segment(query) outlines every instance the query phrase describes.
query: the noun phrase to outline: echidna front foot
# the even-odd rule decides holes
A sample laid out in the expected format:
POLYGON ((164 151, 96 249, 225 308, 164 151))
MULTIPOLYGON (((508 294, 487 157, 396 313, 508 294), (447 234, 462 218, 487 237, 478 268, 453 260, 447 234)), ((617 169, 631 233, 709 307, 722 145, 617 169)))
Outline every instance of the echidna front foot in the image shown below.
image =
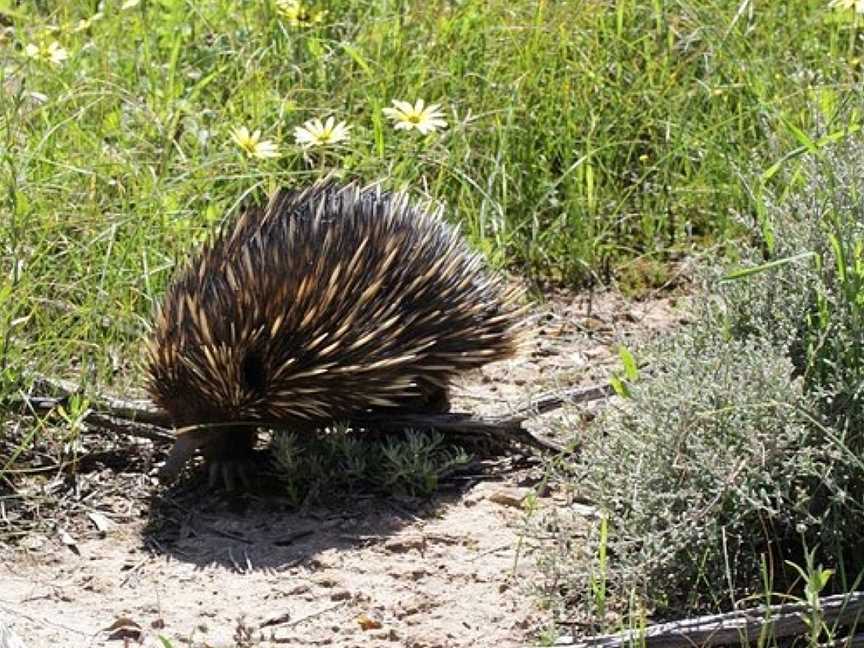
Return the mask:
POLYGON ((205 428, 179 434, 176 442, 159 474, 159 479, 164 483, 169 483, 175 480, 186 463, 199 448, 207 461, 209 486, 214 487, 221 482, 229 492, 235 490, 238 481, 244 488, 249 489, 251 484, 249 468, 252 462, 253 450, 256 437, 255 432, 248 429, 213 429, 205 428))
POLYGON ((202 452, 207 462, 209 487, 214 488, 221 483, 227 491, 235 491, 238 481, 245 490, 251 489, 250 470, 253 458, 253 449, 256 438, 255 430, 225 428, 211 430, 206 444, 202 448, 202 452))
POLYGON ((232 492, 236 490, 238 480, 243 490, 251 490, 251 480, 249 476, 250 472, 251 461, 240 461, 231 459, 230 461, 212 461, 208 462, 208 487, 215 488, 221 483, 227 492, 232 492))

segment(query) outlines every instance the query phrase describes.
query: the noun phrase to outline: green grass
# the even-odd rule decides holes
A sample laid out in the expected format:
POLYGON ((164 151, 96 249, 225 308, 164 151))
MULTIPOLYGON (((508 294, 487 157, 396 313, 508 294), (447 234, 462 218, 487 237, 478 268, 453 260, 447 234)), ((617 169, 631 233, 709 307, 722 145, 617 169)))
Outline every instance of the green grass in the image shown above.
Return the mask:
POLYGON ((766 168, 801 145, 795 134, 808 131, 814 92, 828 86, 837 98, 860 77, 852 15, 832 12, 822 3, 664 2, 515 2, 502 0, 422 3, 344 0, 312 5, 328 12, 316 26, 293 27, 268 3, 146 1, 124 10, 119 2, 105 3, 104 15, 79 30, 79 21, 92 18, 92 2, 33 2, 14 7, 8 0, 0 5, 12 26, 4 32, 0 113, 0 191, 4 368, 35 364, 55 374, 70 370, 84 378, 128 377, 143 323, 179 259, 250 192, 257 197, 279 185, 299 185, 330 169, 442 200, 473 242, 494 263, 528 275, 580 285, 617 274, 641 284, 644 266, 663 280, 662 263, 701 245, 728 246, 755 211, 751 194, 739 179, 754 166, 766 168), (450 128, 427 138, 395 131, 380 111, 392 98, 442 103, 450 128), (293 129, 308 119, 332 114, 352 125, 351 140, 341 148, 307 159, 293 142, 293 129), (247 160, 230 140, 230 129, 245 124, 281 145, 277 160, 247 160), (57 41, 70 55, 60 66, 27 57, 24 47, 57 41))

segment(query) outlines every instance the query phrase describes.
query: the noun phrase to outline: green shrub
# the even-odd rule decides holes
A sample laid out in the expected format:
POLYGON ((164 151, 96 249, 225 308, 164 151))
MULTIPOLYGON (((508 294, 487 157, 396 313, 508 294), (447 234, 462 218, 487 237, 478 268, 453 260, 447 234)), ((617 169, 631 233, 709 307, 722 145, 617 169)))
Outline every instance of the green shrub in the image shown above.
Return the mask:
MULTIPOLYGON (((728 598, 718 598, 725 586, 732 586, 735 598, 753 593, 761 585, 760 570, 765 553, 772 554, 776 568, 790 547, 800 547, 801 532, 819 535, 825 506, 819 485, 838 454, 811 426, 800 379, 791 379, 792 365, 776 347, 727 340, 703 330, 658 349, 657 378, 630 386, 631 397, 598 418, 578 464, 577 492, 595 502, 609 519, 610 589, 622 597, 635 587, 641 598, 669 611, 711 609, 728 604, 728 598)), ((576 596, 589 593, 585 582, 569 584, 576 596)))
MULTIPOLYGON (((798 573, 784 562, 805 563, 809 547, 813 556, 840 575, 829 586, 844 590, 864 568, 864 542, 859 526, 864 512, 864 295, 864 184, 859 171, 864 163, 864 144, 850 140, 827 152, 801 160, 789 169, 791 191, 765 201, 761 233, 775 232, 769 249, 745 251, 746 265, 760 270, 723 283, 711 276, 693 327, 641 350, 650 367, 650 377, 629 386, 629 398, 607 410, 592 426, 579 461, 556 472, 562 483, 576 493, 593 501, 608 520, 608 556, 604 577, 619 608, 636 599, 662 616, 728 608, 741 598, 765 592, 795 590, 798 573)), ((543 561, 565 602, 591 607, 596 571, 585 567, 600 554, 598 530, 587 550, 577 556, 564 538, 585 521, 560 515, 539 521, 557 530, 558 546, 543 561)))
POLYGON ((814 256, 719 287, 720 310, 706 316, 724 326, 731 336, 740 339, 755 337, 772 341, 787 351, 804 379, 806 391, 820 398, 821 412, 832 425, 857 432, 848 438, 857 454, 864 455, 864 438, 856 431, 864 429, 864 248, 864 181, 859 173, 864 160, 864 146, 858 140, 851 140, 817 158, 804 160, 795 170, 803 177, 801 189, 769 206, 767 211, 774 224, 772 228, 782 232, 772 256, 780 259, 811 252, 814 256))

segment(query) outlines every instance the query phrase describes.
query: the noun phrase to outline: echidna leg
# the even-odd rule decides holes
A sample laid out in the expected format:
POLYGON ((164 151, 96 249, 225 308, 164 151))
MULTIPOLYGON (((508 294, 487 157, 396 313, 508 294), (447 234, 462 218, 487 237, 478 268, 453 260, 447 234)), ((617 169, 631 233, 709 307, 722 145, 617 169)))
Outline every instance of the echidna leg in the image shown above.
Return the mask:
POLYGON ((220 481, 229 492, 235 490, 238 479, 244 489, 250 489, 249 468, 252 462, 253 449, 256 438, 256 432, 249 428, 223 428, 211 430, 206 444, 202 448, 202 453, 207 461, 208 467, 208 480, 210 487, 215 487, 220 481))
POLYGON ((198 430, 180 434, 170 452, 165 464, 161 469, 158 476, 160 481, 164 483, 168 483, 176 479, 185 464, 192 456, 197 449, 207 443, 207 430, 198 430))
POLYGON ((435 384, 428 383, 421 386, 425 401, 421 408, 423 412, 431 414, 446 413, 450 411, 449 391, 447 387, 443 387, 435 384))

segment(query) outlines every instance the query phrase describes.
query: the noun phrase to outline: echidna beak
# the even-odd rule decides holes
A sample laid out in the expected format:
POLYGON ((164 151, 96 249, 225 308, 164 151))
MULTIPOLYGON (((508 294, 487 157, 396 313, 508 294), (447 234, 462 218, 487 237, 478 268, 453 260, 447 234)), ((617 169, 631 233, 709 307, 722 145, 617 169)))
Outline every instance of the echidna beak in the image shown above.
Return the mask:
POLYGON ((185 432, 178 437, 164 465, 159 472, 158 477, 161 483, 168 483, 174 481, 185 464, 192 456, 196 450, 204 444, 206 439, 206 431, 202 430, 185 432))

